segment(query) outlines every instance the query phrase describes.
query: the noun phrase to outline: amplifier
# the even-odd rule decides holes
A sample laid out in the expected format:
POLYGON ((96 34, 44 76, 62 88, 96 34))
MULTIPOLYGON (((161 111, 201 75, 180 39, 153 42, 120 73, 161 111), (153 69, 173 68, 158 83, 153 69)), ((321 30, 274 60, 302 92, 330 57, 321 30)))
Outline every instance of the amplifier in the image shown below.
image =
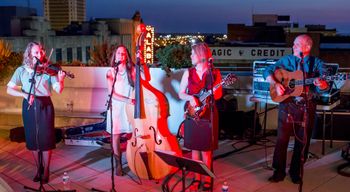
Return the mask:
POLYGON ((340 89, 331 89, 330 92, 319 95, 316 99, 317 104, 322 105, 330 105, 340 99, 340 89))
POLYGON ((266 81, 263 77, 263 73, 264 73, 266 67, 271 65, 275 64, 277 60, 270 60, 266 59, 264 60, 257 60, 253 62, 253 83, 252 87, 253 89, 252 94, 253 92, 253 97, 262 99, 266 100, 267 103, 275 103, 271 100, 270 93, 269 89, 270 87, 270 83, 266 81))

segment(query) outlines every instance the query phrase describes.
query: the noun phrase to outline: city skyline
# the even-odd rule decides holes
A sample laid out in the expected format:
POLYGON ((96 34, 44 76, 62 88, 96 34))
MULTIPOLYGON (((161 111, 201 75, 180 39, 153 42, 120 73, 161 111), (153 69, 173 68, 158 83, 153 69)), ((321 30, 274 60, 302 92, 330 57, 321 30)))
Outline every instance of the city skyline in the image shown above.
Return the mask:
MULTIPOLYGON (((331 29, 336 28, 338 33, 350 34, 350 1, 346 0, 309 0, 307 5, 303 0, 294 0, 289 2, 273 0, 250 0, 246 1, 230 0, 213 1, 207 0, 193 0, 189 1, 181 0, 166 2, 159 0, 137 1, 118 0, 120 1, 110 0, 86 0, 86 20, 93 18, 125 18, 130 19, 137 10, 141 12, 141 16, 146 24, 153 25, 157 33, 227 33, 227 24, 232 23, 240 23, 248 25, 252 25, 252 14, 266 14, 289 15, 291 23, 298 23, 302 28, 305 24, 326 25, 326 29, 331 29)), ((43 0, 1 0, 0 6, 18 5, 19 6, 29 6, 37 9, 38 15, 43 16, 43 8, 42 4, 43 0)))

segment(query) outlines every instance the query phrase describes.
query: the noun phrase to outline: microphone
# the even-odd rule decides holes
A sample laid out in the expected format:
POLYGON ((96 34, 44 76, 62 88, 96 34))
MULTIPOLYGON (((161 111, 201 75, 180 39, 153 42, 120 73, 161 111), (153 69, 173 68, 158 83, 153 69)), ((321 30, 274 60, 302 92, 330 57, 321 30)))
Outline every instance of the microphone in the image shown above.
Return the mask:
POLYGON ((303 56, 303 52, 300 52, 299 54, 302 59, 304 55, 303 56))
POLYGON ((118 67, 119 64, 121 64, 121 61, 117 61, 119 62, 115 62, 113 66, 114 67, 118 67))
POLYGON ((35 56, 34 57, 36 60, 36 65, 41 64, 42 64, 40 60, 40 59, 35 56))
POLYGON ((208 61, 209 66, 212 66, 213 64, 213 58, 209 58, 208 61))

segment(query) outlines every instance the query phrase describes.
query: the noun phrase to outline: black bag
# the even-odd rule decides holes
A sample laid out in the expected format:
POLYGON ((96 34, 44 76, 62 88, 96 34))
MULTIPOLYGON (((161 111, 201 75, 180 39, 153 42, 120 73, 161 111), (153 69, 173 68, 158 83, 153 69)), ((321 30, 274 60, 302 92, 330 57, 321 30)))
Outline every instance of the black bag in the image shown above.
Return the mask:
POLYGON ((24 128, 23 126, 21 127, 12 128, 10 131, 10 136, 9 134, 10 141, 15 142, 19 142, 17 143, 24 142, 25 142, 25 135, 24 128))
POLYGON ((213 139, 212 136, 213 136, 212 131, 212 126, 209 120, 205 119, 201 119, 195 120, 189 118, 185 120, 184 125, 184 147, 189 148, 187 149, 203 151, 211 150, 212 146, 213 139))

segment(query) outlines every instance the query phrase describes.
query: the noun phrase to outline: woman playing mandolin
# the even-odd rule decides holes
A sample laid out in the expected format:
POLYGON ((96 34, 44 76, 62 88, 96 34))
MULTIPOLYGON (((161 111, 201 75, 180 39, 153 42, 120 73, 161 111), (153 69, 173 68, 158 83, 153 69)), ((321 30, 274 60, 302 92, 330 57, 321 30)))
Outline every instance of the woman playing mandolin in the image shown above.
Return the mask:
MULTIPOLYGON (((212 65, 212 57, 211 52, 208 46, 204 43, 193 44, 192 49, 191 58, 193 66, 184 72, 181 80, 179 94, 180 99, 188 101, 190 106, 195 108, 200 107, 204 103, 200 103, 195 95, 199 93, 203 89, 210 90, 211 86, 215 86, 221 82, 221 76, 219 70, 215 69, 212 65), (210 74, 211 69, 214 79, 213 84, 210 74)), ((213 139, 211 145, 206 149, 201 150, 195 149, 190 146, 186 146, 187 148, 192 149, 192 158, 196 160, 201 160, 207 165, 209 169, 212 169, 212 156, 213 150, 218 149, 218 116, 216 108, 214 103, 214 105, 208 107, 214 107, 213 121, 212 123, 213 131, 212 129, 213 139)), ((207 176, 204 179, 203 190, 210 190, 211 186, 211 178, 207 176)), ((195 176, 192 187, 198 189, 200 185, 201 179, 199 174, 195 174, 195 176)), ((211 120, 211 110, 204 110, 204 113, 199 116, 199 118, 211 120)), ((216 100, 222 97, 222 87, 220 86, 214 93, 214 99, 216 100)), ((196 133, 194 133, 192 137, 196 137, 196 133)))

